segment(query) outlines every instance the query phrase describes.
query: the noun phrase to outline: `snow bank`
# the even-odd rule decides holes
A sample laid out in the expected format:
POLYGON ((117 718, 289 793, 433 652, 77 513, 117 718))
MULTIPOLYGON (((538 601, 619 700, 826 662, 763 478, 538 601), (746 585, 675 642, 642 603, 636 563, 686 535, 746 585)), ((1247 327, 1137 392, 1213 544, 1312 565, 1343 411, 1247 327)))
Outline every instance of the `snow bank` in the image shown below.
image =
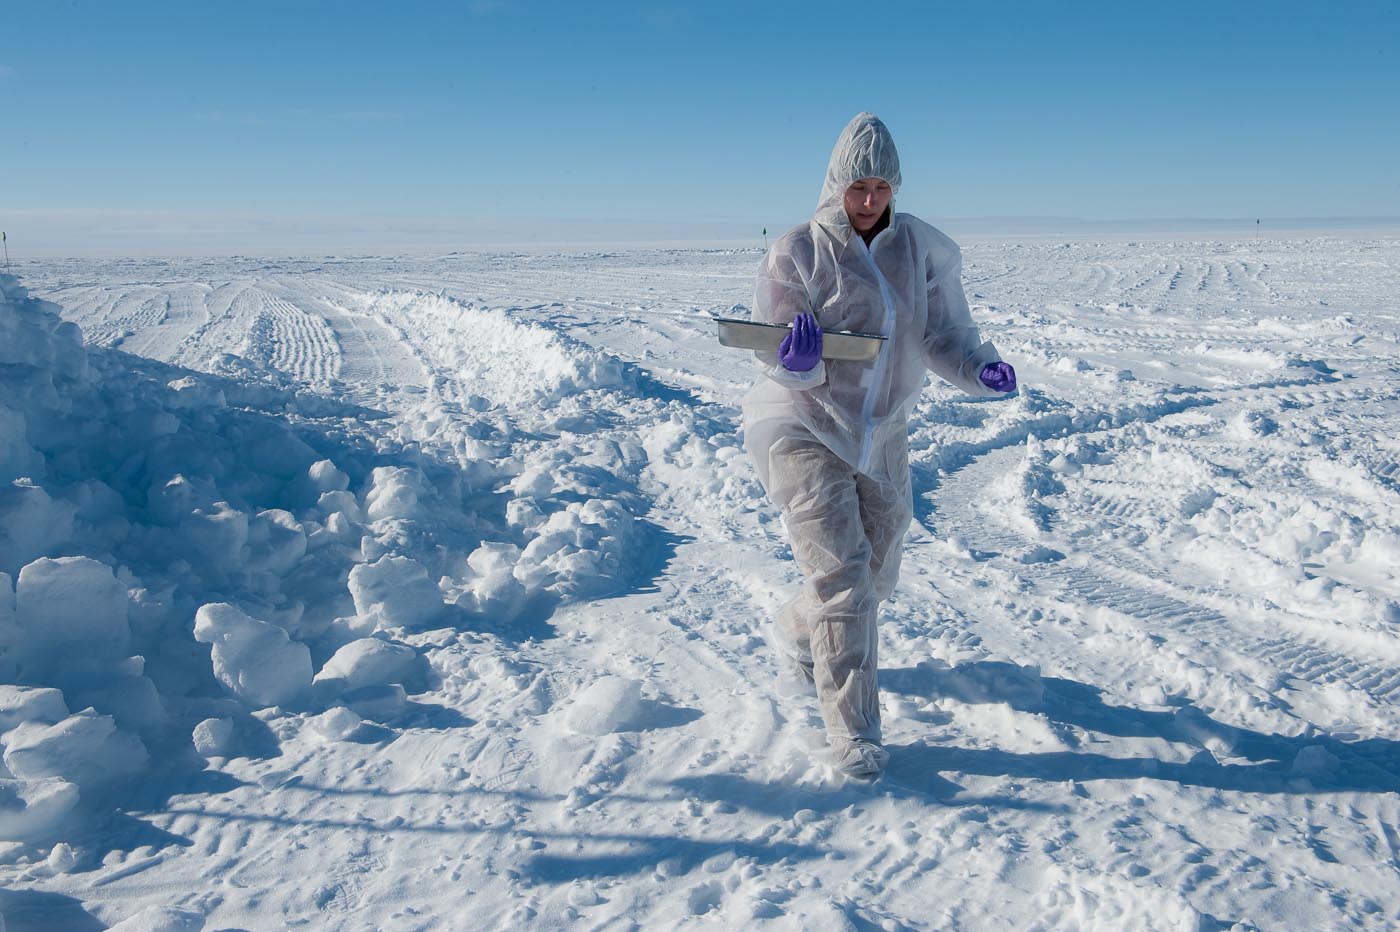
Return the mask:
POLYGON ((97 348, 85 349, 78 328, 61 320, 54 305, 32 299, 13 277, 0 276, 0 667, 1 836, 30 839, 63 831, 89 788, 108 790, 151 766, 149 747, 184 747, 206 758, 246 751, 240 718, 255 710, 293 709, 329 740, 344 740, 366 719, 390 724, 408 708, 408 691, 426 685, 426 661, 399 640, 412 631, 451 625, 509 626, 537 596, 580 598, 617 589, 646 561, 651 542, 638 516, 647 506, 637 487, 648 456, 641 448, 590 435, 590 407, 620 408, 607 394, 628 384, 619 361, 546 328, 422 293, 380 295, 369 309, 390 323, 430 335, 426 351, 481 390, 463 405, 427 397, 395 424, 362 417, 359 409, 304 391, 253 361, 218 356, 207 376, 97 348))

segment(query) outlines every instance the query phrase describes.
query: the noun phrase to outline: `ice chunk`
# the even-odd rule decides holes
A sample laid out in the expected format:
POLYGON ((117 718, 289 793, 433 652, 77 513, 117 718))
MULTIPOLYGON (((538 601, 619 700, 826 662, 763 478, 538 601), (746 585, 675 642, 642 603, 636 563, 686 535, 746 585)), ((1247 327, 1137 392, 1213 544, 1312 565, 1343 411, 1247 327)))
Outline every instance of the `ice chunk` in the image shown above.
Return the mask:
POLYGON ((113 541, 124 541, 132 523, 125 517, 126 503, 120 493, 101 480, 89 479, 70 485, 65 491, 65 498, 77 508, 76 516, 79 522, 85 522, 104 534, 111 533, 113 541))
POLYGON ((45 467, 43 457, 28 443, 26 419, 23 413, 0 403, 0 483, 8 483, 18 478, 28 476, 42 476, 45 467))
POLYGON ((11 576, 7 573, 0 572, 0 654, 4 653, 5 649, 18 643, 22 633, 19 627, 15 613, 15 604, 13 584, 11 576))
POLYGON ((506 520, 509 527, 526 533, 533 534, 545 523, 547 517, 541 507, 531 499, 517 497, 508 502, 506 508, 506 520))
POLYGON ((172 410, 187 410, 205 407, 221 408, 226 406, 225 394, 220 389, 206 385, 192 377, 185 377, 167 382, 167 387, 173 395, 166 402, 172 410))
POLYGON ((151 906, 132 916, 110 927, 107 932, 201 932, 205 924, 205 918, 201 913, 187 909, 151 906))
POLYGON ((287 425, 277 421, 259 421, 257 431, 248 431, 240 451, 245 459, 245 466, 254 472, 283 479, 290 480, 306 475, 306 471, 317 458, 314 450, 295 435, 287 425))
POLYGON ((212 479, 205 477, 192 477, 176 474, 163 483, 153 483, 147 493, 147 503, 152 513, 161 524, 175 526, 199 509, 210 509, 220 496, 212 479))
POLYGON ((1311 778, 1324 779, 1334 777, 1341 766, 1340 760, 1322 745, 1308 745, 1299 749, 1294 758, 1291 769, 1293 774, 1311 778))
POLYGON ((213 671, 217 679, 239 699, 255 707, 263 707, 291 703, 308 690, 312 677, 310 653, 306 645, 291 641, 286 632, 278 626, 252 618, 234 606, 224 603, 212 603, 202 606, 197 612, 194 633, 197 641, 212 644, 213 671))
POLYGON ((138 737, 117 729, 112 717, 87 709, 52 725, 23 723, 7 735, 4 763, 14 776, 26 780, 58 777, 82 785, 101 783, 113 777, 139 772, 147 765, 147 751, 138 737))
POLYGON ((315 550, 331 544, 337 544, 343 547, 357 547, 361 542, 361 536, 356 527, 344 513, 334 512, 327 516, 323 527, 315 527, 314 521, 308 526, 312 529, 307 538, 308 550, 315 550))
POLYGON ((226 569, 244 561, 244 548, 248 543, 249 523, 247 514, 234 508, 228 502, 217 502, 210 508, 196 510, 180 522, 180 530, 195 550, 217 568, 226 569))
POLYGON ((0 685, 0 735, 25 722, 53 724, 71 715, 61 691, 56 689, 8 685, 0 685))
POLYGON ((107 565, 86 557, 65 557, 56 559, 42 558, 22 568, 16 591, 16 614, 24 639, 14 651, 27 677, 43 681, 77 657, 96 662, 123 660, 129 653, 130 643, 126 589, 107 565))
POLYGON ((248 542, 250 550, 249 562, 259 570, 279 576, 289 573, 307 553, 307 540, 303 527, 290 512, 279 509, 270 509, 259 512, 256 519, 249 525, 248 542))
POLYGON ((363 638, 351 642, 340 648, 323 667, 314 679, 317 684, 334 685, 344 689, 356 689, 364 686, 396 683, 401 684, 413 674, 419 663, 419 657, 411 647, 376 638, 363 638))
POLYGON ((144 675, 144 658, 137 656, 119 660, 85 657, 68 663, 54 674, 58 686, 62 687, 70 705, 79 708, 92 706, 115 717, 118 724, 145 734, 166 725, 167 713, 154 683, 144 675))
POLYGON ((71 872, 77 863, 77 857, 71 846, 65 843, 55 844, 39 869, 45 876, 56 876, 71 872))
POLYGON ((357 538, 353 522, 344 512, 335 512, 327 517, 325 528, 325 533, 333 539, 347 543, 357 538))
POLYGON ((444 603, 438 587, 431 581, 422 565, 408 557, 385 555, 373 563, 357 565, 350 570, 348 584, 357 612, 364 620, 373 620, 377 627, 422 627, 440 614, 444 603))
POLYGON ((410 519, 419 517, 421 500, 431 497, 431 489, 421 471, 415 468, 386 466, 375 468, 372 474, 372 484, 365 501, 365 511, 369 520, 374 521, 391 518, 410 519))
POLYGON ((342 698, 348 707, 365 718, 381 722, 388 721, 402 714, 407 704, 406 693, 402 686, 395 684, 378 684, 347 691, 342 698))
POLYGON ((26 840, 51 834, 59 822, 79 802, 80 794, 78 786, 61 778, 52 777, 35 780, 0 779, 0 840, 26 840))
POLYGON ((634 558, 636 532, 634 519, 619 503, 609 500, 591 499, 582 503, 572 502, 563 510, 554 513, 525 548, 514 571, 515 578, 528 590, 549 586, 560 592, 583 595, 597 595, 617 586, 634 558))
POLYGON ((233 721, 228 718, 210 718, 201 722, 193 729, 192 740, 196 753, 203 757, 227 756, 232 746, 234 731, 233 721))
POLYGON ((329 491, 321 494, 318 499, 317 507, 323 514, 330 515, 340 513, 350 520, 356 522, 363 522, 364 514, 358 501, 353 494, 347 491, 329 491))
POLYGON ((175 415, 168 411, 143 408, 131 413, 123 420, 122 428, 129 436, 148 443, 157 438, 177 433, 181 422, 175 415))
POLYGON ((321 460, 311 465, 308 471, 308 475, 315 489, 320 493, 344 491, 349 488, 349 477, 329 460, 321 460))
POLYGON ((345 707, 335 707, 308 720, 311 727, 324 738, 333 741, 340 741, 348 738, 361 727, 363 721, 359 715, 345 707))
POLYGON ((0 571, 13 574, 26 564, 54 550, 72 536, 74 519, 77 509, 71 503, 53 500, 45 490, 22 478, 0 488, 0 571))
POLYGON ((546 498, 555 491, 551 468, 535 467, 526 470, 512 480, 508 487, 515 496, 521 498, 546 498))
POLYGON ((506 543, 484 542, 468 557, 468 565, 474 572, 483 577, 501 574, 510 575, 520 555, 520 549, 512 544, 506 543))
POLYGON ((621 731, 633 730, 642 724, 646 707, 641 694, 641 683, 634 679, 613 675, 606 675, 596 680, 574 697, 565 714, 565 723, 572 730, 580 734, 599 736, 621 731))
POLYGON ((476 576, 470 586, 469 598, 460 601, 468 608, 499 622, 512 620, 519 614, 527 594, 524 586, 513 574, 522 552, 512 544, 488 542, 479 546, 468 558, 468 566, 476 576))

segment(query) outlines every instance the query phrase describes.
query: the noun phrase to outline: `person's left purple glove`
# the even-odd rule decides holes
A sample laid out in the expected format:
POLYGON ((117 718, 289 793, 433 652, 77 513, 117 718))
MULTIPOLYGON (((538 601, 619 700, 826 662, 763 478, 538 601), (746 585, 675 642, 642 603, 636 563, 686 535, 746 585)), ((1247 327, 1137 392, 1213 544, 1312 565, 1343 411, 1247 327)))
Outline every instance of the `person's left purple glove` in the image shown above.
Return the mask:
POLYGON ((794 319, 791 332, 783 338, 779 348, 779 356, 785 368, 795 372, 805 372, 814 368, 821 359, 822 341, 822 331, 813 315, 803 312, 794 319))
POLYGON ((1017 386, 1015 372, 1012 366, 1005 362, 999 361, 985 365, 980 374, 980 381, 988 388, 994 391, 1006 393, 1014 391, 1017 386))

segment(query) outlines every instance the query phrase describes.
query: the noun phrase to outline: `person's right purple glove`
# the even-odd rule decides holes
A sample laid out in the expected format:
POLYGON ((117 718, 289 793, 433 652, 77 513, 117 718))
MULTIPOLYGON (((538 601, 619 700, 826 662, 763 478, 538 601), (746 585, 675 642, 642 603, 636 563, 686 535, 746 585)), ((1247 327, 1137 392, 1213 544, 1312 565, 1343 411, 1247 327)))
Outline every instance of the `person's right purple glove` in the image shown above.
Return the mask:
POLYGON ((786 369, 796 372, 806 372, 815 367, 821 358, 822 342, 822 331, 813 315, 804 312, 798 315, 793 322, 792 332, 784 337, 779 348, 780 359, 786 369))
POLYGON ((1015 371, 1007 362, 999 361, 985 365, 980 374, 980 381, 988 388, 994 391, 1006 393, 1014 391, 1017 386, 1015 371))

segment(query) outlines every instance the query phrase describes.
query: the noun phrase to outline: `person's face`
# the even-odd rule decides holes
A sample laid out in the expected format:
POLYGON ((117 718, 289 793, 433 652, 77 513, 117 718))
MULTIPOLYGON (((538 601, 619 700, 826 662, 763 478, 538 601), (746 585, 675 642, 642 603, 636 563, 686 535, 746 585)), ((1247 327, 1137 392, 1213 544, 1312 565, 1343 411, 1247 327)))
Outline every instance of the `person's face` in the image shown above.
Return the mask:
POLYGON ((871 177, 858 180, 849 186, 844 196, 844 206, 853 228, 860 233, 868 232, 878 221, 888 207, 892 194, 891 186, 881 178, 871 177))

